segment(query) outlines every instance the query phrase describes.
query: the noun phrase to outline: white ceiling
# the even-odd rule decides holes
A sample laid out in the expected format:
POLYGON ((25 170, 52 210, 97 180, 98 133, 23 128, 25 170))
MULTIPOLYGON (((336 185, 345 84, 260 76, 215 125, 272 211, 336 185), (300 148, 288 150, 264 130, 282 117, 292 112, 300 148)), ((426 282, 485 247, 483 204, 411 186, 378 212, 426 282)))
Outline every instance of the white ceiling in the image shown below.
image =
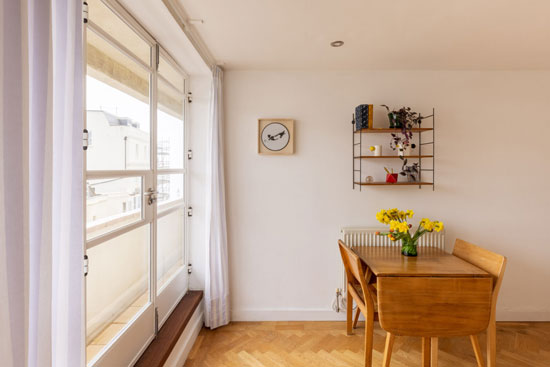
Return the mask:
MULTIPOLYGON (((216 59, 227 69, 483 69, 550 69, 550 0, 179 0, 191 19, 203 19, 204 23, 194 23, 198 32, 216 59), (346 44, 339 49, 329 47, 329 42, 342 39, 346 44)), ((161 0, 157 0, 158 7, 163 7, 161 0)))
POLYGON ((210 75, 210 68, 204 62, 199 54, 194 48, 191 43, 172 16, 161 0, 118 0, 152 35, 170 54, 189 75, 210 75))

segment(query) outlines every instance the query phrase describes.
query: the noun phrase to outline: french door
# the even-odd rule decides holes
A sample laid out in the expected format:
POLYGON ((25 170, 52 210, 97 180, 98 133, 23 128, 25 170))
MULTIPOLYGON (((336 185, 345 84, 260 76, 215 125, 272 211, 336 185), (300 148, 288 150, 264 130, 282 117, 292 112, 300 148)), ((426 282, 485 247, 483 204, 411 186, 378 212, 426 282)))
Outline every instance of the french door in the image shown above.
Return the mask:
POLYGON ((85 143, 85 237, 88 270, 85 295, 86 315, 87 359, 88 366, 128 366, 134 363, 141 352, 148 344, 188 288, 187 258, 187 196, 185 147, 186 79, 182 70, 148 33, 115 2, 96 0, 87 0, 89 13, 85 31, 86 86, 85 143))

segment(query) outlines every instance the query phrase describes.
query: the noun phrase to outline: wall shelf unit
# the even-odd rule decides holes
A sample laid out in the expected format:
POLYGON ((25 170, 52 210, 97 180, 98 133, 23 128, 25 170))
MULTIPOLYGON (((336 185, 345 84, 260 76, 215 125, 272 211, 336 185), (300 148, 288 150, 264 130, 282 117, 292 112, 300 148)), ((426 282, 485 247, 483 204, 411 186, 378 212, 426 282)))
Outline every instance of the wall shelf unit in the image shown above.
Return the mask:
POLYGON ((385 182, 366 182, 366 177, 362 176, 371 170, 363 168, 363 161, 372 162, 383 160, 393 160, 403 158, 398 155, 384 155, 378 156, 370 155, 366 155, 364 151, 368 146, 367 141, 368 138, 363 136, 370 134, 386 134, 390 135, 393 133, 400 134, 402 129, 396 128, 370 128, 356 129, 356 125, 353 119, 352 126, 353 180, 353 190, 358 186, 360 191, 363 186, 416 186, 420 189, 424 186, 431 186, 435 191, 435 108, 430 116, 423 117, 423 125, 431 120, 433 126, 429 127, 412 128, 413 136, 417 137, 418 154, 414 154, 402 157, 405 159, 418 161, 418 166, 419 172, 417 181, 389 183, 385 182), (431 180, 426 180, 424 176, 429 172, 431 173, 431 180), (427 168, 425 163, 431 163, 431 167, 427 168))

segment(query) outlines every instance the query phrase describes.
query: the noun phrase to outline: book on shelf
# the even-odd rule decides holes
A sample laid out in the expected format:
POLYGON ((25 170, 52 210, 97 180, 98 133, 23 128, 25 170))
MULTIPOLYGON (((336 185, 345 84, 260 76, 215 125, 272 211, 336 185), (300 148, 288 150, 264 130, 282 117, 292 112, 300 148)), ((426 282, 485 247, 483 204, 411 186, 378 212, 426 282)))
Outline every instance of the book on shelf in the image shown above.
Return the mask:
POLYGON ((366 129, 366 128, 371 129, 373 128, 373 104, 361 104, 355 108, 355 121, 357 130, 366 129))

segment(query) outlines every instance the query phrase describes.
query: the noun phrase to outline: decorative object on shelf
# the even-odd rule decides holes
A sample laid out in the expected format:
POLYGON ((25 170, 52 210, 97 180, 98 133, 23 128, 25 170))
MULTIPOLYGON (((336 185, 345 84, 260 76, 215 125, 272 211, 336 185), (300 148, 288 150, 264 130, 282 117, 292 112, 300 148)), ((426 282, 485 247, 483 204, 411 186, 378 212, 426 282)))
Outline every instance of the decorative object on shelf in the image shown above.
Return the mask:
POLYGON ((390 125, 389 128, 405 128, 410 129, 420 124, 422 119, 421 115, 415 112, 409 107, 403 107, 398 110, 392 110, 386 105, 380 105, 386 108, 388 115, 390 125))
POLYGON ((407 177, 407 181, 410 182, 416 182, 418 179, 419 172, 418 163, 413 163, 412 165, 408 166, 407 165, 408 160, 406 158, 403 162, 402 170, 399 175, 405 176, 407 177))
POLYGON ((294 153, 294 120, 290 119, 258 119, 258 153, 268 155, 288 155, 294 153))
POLYGON ((391 170, 391 174, 390 172, 385 166, 384 169, 386 172, 387 173, 386 178, 386 182, 389 183, 396 183, 398 180, 398 174, 393 172, 393 167, 391 170))
POLYGON ((363 104, 355 107, 355 119, 356 129, 359 130, 369 128, 373 128, 373 104, 363 104))
POLYGON ((412 111, 410 107, 403 107, 398 110, 390 110, 387 105, 381 105, 386 108, 388 112, 388 116, 390 123, 390 128, 396 128, 401 129, 401 135, 398 133, 391 133, 392 139, 390 142, 390 147, 394 150, 398 150, 400 156, 404 156, 403 151, 406 147, 410 146, 413 135, 412 129, 419 127, 423 119, 434 116, 426 116, 424 117, 419 113, 412 111))
POLYGON ((365 180, 365 182, 369 183, 373 183, 374 182, 374 178, 371 176, 367 176, 365 180))
POLYGON ((394 209, 382 210, 376 214, 376 219, 380 222, 390 226, 389 232, 384 233, 376 232, 377 235, 388 236, 393 241, 401 241, 401 253, 405 256, 417 256, 417 247, 419 239, 426 233, 435 231, 439 232, 445 228, 442 221, 432 221, 427 218, 423 218, 420 222, 413 236, 410 232, 412 225, 407 222, 407 218, 412 219, 414 214, 413 210, 401 211, 395 208, 394 209))
POLYGON ((414 144, 407 145, 403 145, 399 144, 396 148, 397 148, 399 157, 406 157, 411 155, 412 154, 412 150, 416 148, 416 144, 412 143, 414 144))
POLYGON ((370 146, 369 151, 370 149, 371 153, 372 151, 374 156, 381 156, 382 154, 382 146, 380 145, 373 145, 375 146, 370 146))

